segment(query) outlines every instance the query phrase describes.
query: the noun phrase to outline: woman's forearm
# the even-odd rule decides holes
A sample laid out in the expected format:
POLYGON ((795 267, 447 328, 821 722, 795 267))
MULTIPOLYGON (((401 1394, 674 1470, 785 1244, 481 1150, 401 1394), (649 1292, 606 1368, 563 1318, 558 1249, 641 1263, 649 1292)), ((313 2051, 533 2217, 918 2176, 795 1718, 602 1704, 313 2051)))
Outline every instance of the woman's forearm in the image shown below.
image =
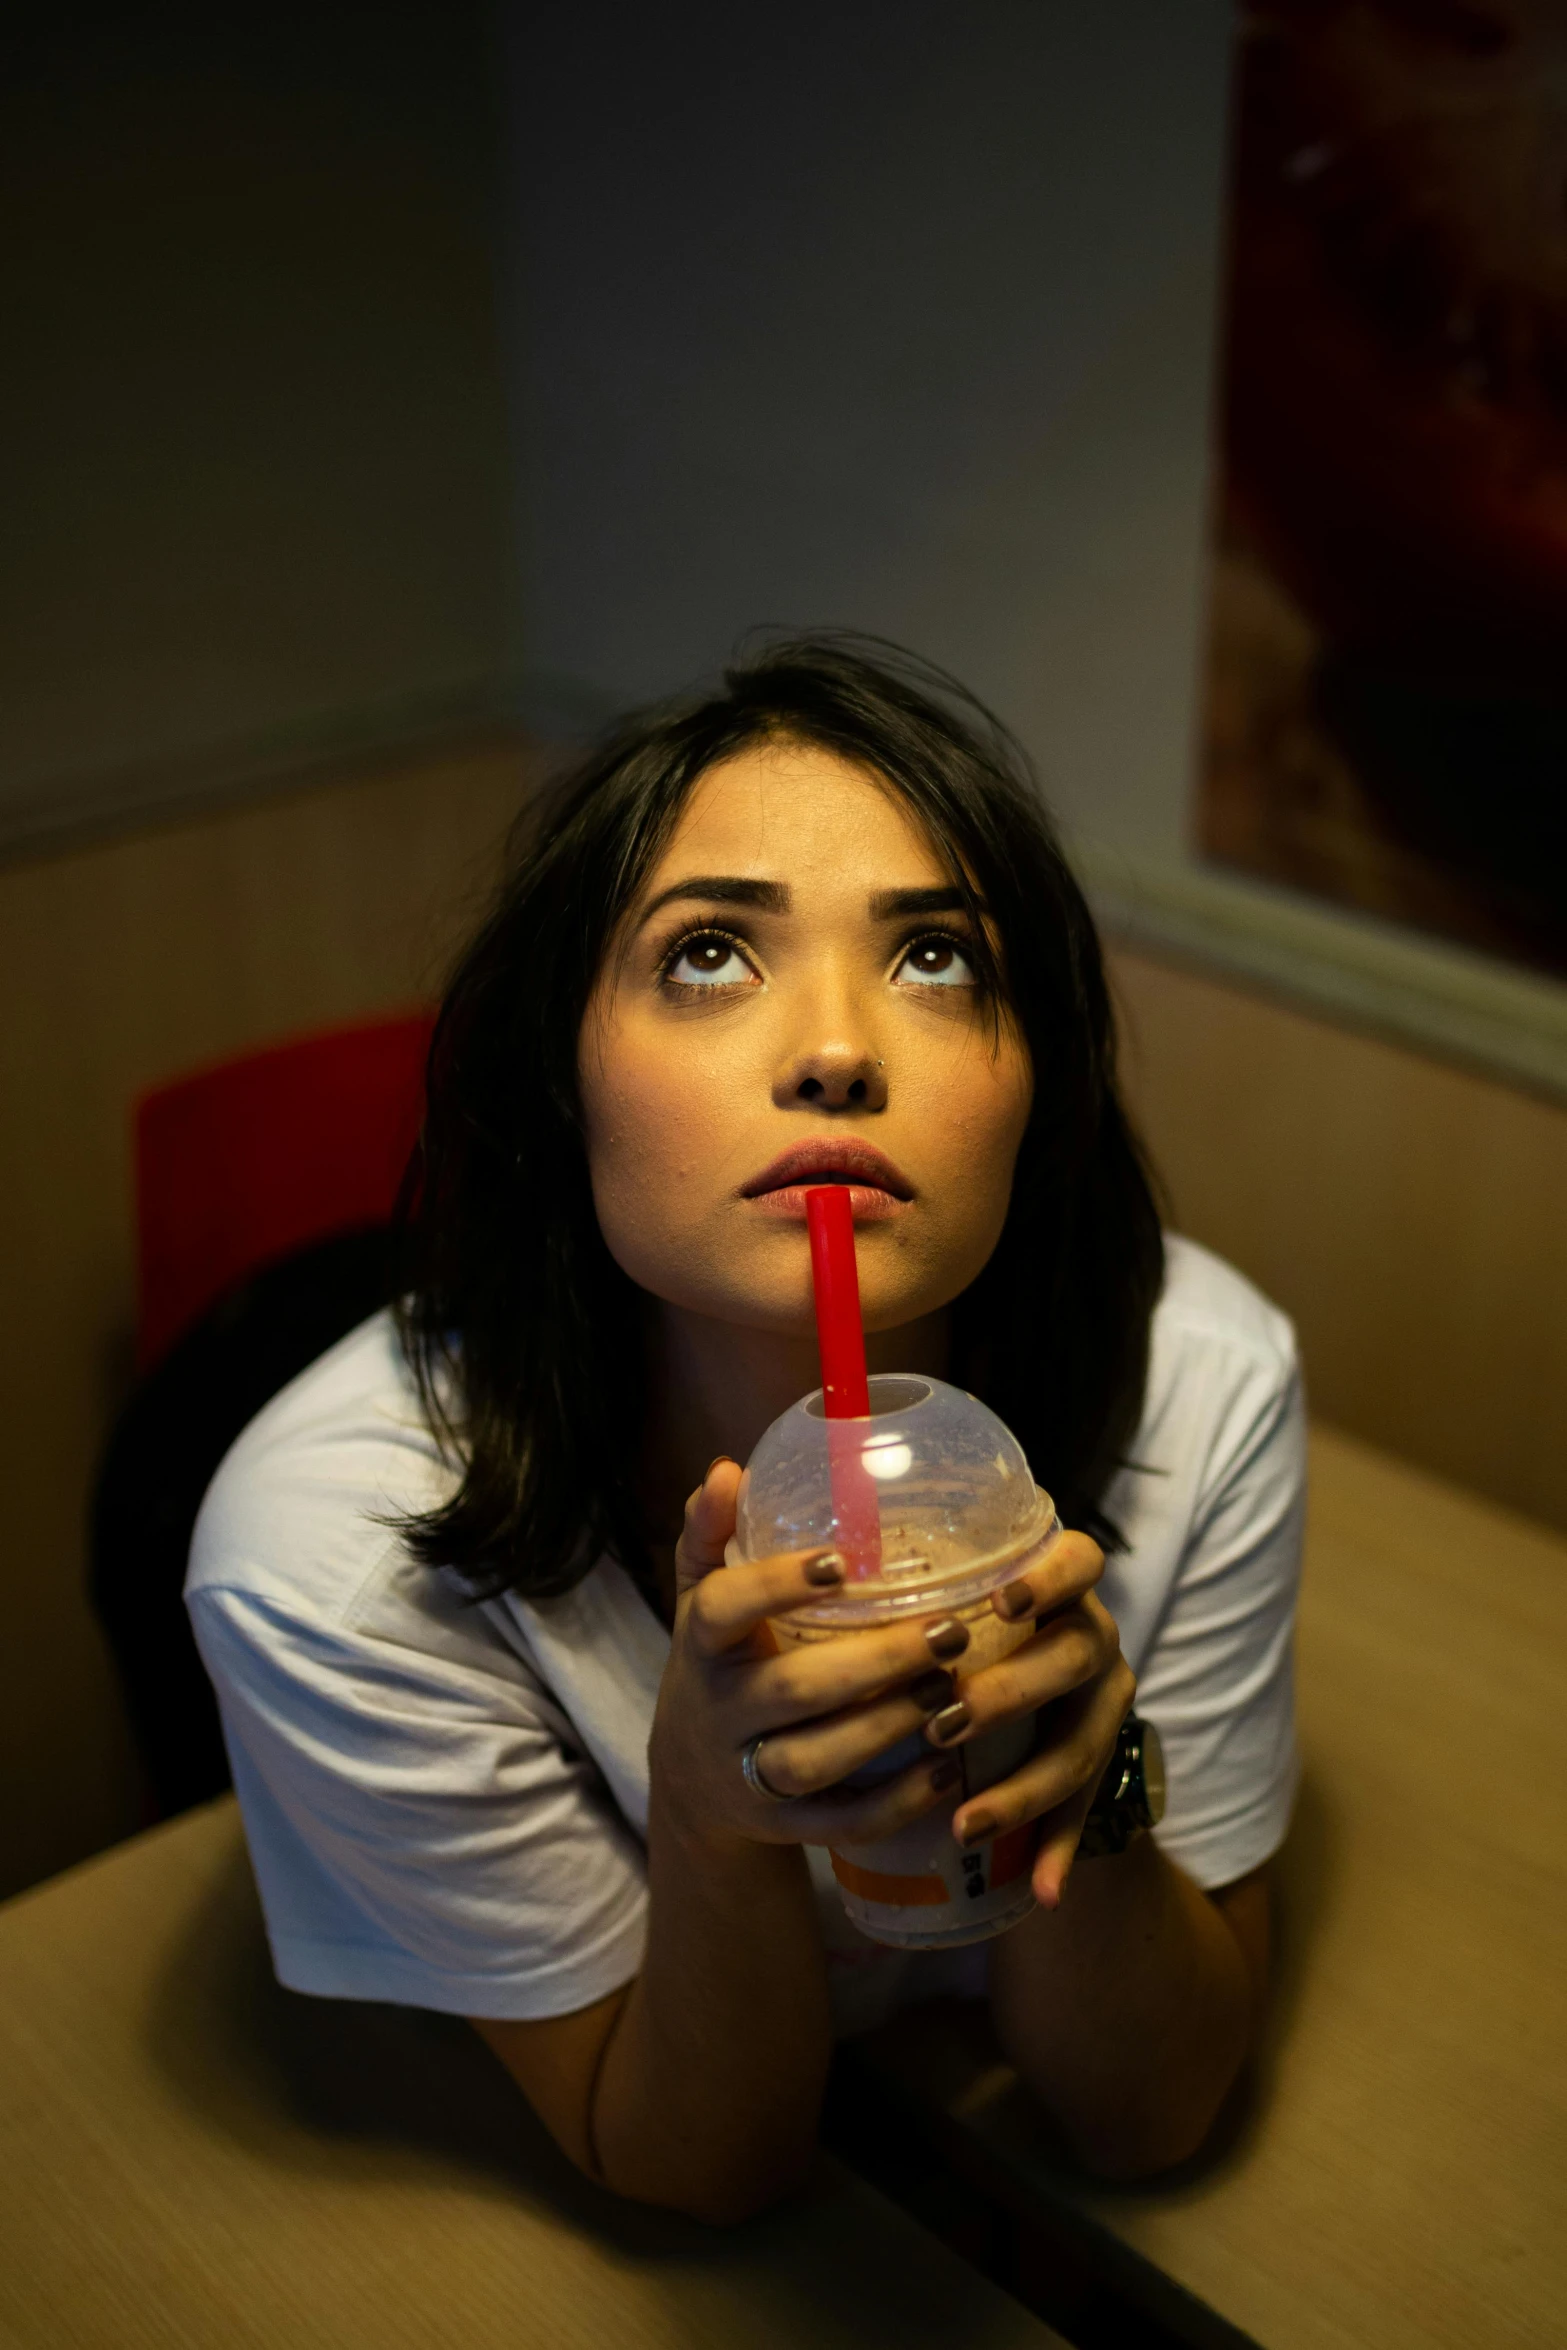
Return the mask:
POLYGON ((1129 2177, 1153 2173, 1198 2150, 1249 2046, 1256 1995, 1240 1942, 1220 1909, 1144 1835, 1118 1857, 1077 1861, 1057 1911, 1037 1910, 997 1946, 992 1961, 992 2008, 998 2032, 1012 2062, 1047 2107, 1078 2160, 1103 2175, 1129 2177))
POLYGON ((591 2128, 595 2163, 606 2184, 626 2196, 672 2206, 719 2224, 745 2216, 796 2183, 810 2161, 830 2052, 830 2018, 815 1898, 803 1849, 701 1833, 681 1823, 659 1799, 656 1784, 648 1838, 650 1917, 646 1957, 603 2052, 592 2097, 591 2128))

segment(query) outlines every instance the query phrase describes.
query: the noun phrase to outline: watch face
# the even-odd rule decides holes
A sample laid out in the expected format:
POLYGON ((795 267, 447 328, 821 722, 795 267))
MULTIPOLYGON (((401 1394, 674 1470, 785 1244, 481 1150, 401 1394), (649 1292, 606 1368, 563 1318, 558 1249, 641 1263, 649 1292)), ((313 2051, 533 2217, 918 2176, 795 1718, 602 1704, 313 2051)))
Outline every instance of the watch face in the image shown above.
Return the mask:
POLYGON ((1163 1751, 1158 1731, 1151 1722, 1142 1719, 1140 1723, 1142 1773, 1146 1804, 1151 1823, 1156 1824, 1163 1818, 1166 1805, 1166 1784, 1163 1751))

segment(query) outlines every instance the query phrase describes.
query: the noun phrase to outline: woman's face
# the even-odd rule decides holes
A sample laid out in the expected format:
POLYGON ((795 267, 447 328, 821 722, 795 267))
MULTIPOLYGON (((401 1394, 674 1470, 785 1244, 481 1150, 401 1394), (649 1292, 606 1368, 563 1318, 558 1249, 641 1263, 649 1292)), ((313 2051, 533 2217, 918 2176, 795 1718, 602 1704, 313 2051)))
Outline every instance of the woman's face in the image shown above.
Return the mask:
POLYGON ((937 854, 888 787, 824 750, 781 741, 747 750, 701 777, 600 978, 582 1031, 580 1070, 595 1207, 610 1253, 636 1284, 669 1304, 719 1321, 799 1335, 811 1327, 811 1281, 802 1184, 838 1180, 851 1185, 866 1328, 890 1331, 947 1305, 984 1267, 1002 1228, 1032 1091, 1027 1051, 1008 1016, 994 1023, 964 945, 970 929, 937 854))

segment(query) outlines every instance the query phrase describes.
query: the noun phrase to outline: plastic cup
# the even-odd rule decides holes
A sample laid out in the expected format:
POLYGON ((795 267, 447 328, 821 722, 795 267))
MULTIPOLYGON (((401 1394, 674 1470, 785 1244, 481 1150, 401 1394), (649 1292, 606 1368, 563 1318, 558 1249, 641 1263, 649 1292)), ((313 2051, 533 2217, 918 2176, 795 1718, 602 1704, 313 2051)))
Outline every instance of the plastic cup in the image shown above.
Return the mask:
MULTIPOLYGON (((862 1544, 865 1493, 873 1494, 879 1534, 879 1568, 770 1622, 780 1650, 887 1624, 951 1614, 966 1625, 970 1644, 952 1668, 958 1680, 999 1660, 1033 1634, 1032 1620, 1008 1624, 990 1606, 990 1595, 1033 1563, 1060 1528, 1051 1499, 1036 1488, 1020 1447, 1001 1421, 974 1397, 933 1379, 891 1374, 869 1380, 867 1415, 829 1418, 821 1389, 793 1404, 762 1436, 741 1479, 732 1562, 821 1545, 845 1546, 840 1513, 852 1506, 862 1544)), ((1034 1743, 1031 1717, 981 1734, 952 1750, 964 1774, 955 1795, 889 1840, 829 1854, 848 1916, 871 1939, 899 1948, 940 1948, 985 1940, 1011 1927, 1034 1904, 1030 1883, 1034 1833, 1029 1826, 969 1849, 957 1846, 951 1822, 959 1803, 1017 1769, 1034 1743)), ((851 1786, 872 1787, 934 1751, 918 1732, 855 1774, 851 1786)))

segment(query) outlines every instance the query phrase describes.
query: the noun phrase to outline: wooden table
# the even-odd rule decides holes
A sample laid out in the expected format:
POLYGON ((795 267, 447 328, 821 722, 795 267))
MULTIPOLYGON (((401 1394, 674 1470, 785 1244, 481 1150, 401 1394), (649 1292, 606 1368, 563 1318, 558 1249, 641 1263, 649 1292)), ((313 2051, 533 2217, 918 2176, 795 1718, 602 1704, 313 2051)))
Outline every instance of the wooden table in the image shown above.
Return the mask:
POLYGON ((0 2345, 12 2350, 438 2350, 665 2350, 1048 2350, 1060 2340, 843 2167, 826 2160, 809 2196, 744 2228, 721 2233, 614 2203, 570 2172, 466 2025, 404 2011, 309 2001, 279 1991, 272 1979, 236 1812, 226 1801, 121 1848, 0 1911, 0 2345))
POLYGON ((1335 1434, 1317 1431, 1298 1656, 1305 1786, 1281 1865, 1279 1993, 1255 2095, 1216 2162, 1150 2189, 1091 2191, 1053 2162, 1036 2117, 974 2018, 904 2019, 862 2050, 856 2061, 950 2156, 1199 2344, 1249 2338, 1269 2350, 1536 2350, 1567 2341, 1567 1541, 1335 1434))

